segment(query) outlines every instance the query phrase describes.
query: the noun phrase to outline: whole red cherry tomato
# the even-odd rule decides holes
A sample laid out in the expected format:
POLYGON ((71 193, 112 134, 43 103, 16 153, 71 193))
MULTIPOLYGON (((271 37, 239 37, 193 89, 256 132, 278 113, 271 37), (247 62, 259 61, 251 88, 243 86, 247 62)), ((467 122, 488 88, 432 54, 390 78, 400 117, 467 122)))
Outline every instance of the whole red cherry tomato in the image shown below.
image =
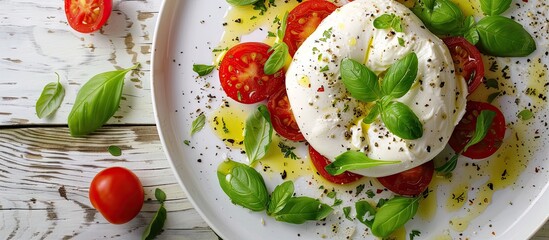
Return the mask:
POLYGON ((103 170, 96 175, 90 184, 89 195, 90 200, 94 208, 98 210, 110 223, 117 224, 123 224, 133 219, 141 210, 144 200, 144 193, 142 185, 140 181, 136 175, 128 169, 121 167, 112 167, 103 170))

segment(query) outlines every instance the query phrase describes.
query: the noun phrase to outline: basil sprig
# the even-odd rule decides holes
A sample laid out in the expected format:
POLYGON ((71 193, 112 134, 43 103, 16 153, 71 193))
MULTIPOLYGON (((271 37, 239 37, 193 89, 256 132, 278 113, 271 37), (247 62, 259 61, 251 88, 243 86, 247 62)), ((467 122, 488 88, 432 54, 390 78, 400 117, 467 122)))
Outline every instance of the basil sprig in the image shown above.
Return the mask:
POLYGON ((60 79, 59 74, 56 73, 57 77, 57 82, 48 83, 44 88, 39 98, 36 103, 35 109, 37 115, 40 119, 48 116, 57 110, 60 106, 62 102, 65 95, 65 91, 59 80, 60 79))
POLYGON ((361 169, 369 168, 384 165, 388 165, 393 164, 400 163, 400 161, 387 161, 375 160, 370 158, 365 154, 361 152, 355 151, 350 150, 336 157, 334 161, 325 167, 325 170, 330 174, 335 176, 344 173, 345 171, 361 169))
POLYGON ((533 38, 523 27, 523 26, 511 19, 501 16, 489 16, 480 20, 477 24, 476 28, 480 38, 478 44, 479 50, 489 55, 503 57, 524 57, 536 50, 536 44, 533 38))
POLYGON ((83 85, 79 91, 72 109, 68 117, 68 124, 71 136, 83 136, 91 133, 105 124, 114 114, 118 110, 123 88, 125 75, 130 71, 135 69, 140 65, 138 64, 130 68, 122 70, 101 73, 96 75, 83 85))
POLYGON ((233 203, 244 207, 253 211, 261 211, 266 209, 269 197, 263 178, 255 169, 247 165, 230 160, 226 160, 220 164, 217 170, 217 174, 220 185, 223 191, 226 193, 233 203))
POLYGON ((266 106, 262 104, 247 119, 246 122, 244 134, 244 143, 246 154, 251 164, 260 159, 264 157, 272 141, 273 129, 272 124, 270 119, 270 115, 266 106))
POLYGON ((391 28, 396 32, 403 32, 403 26, 402 28, 401 18, 397 16, 394 14, 383 14, 375 19, 373 23, 374 27, 378 29, 387 29, 391 28))
POLYGON ((487 15, 492 16, 501 14, 507 10, 510 6, 512 2, 512 0, 480 0, 480 4, 481 8, 485 15, 487 15))
POLYGON ((438 35, 455 35, 461 33, 462 29, 462 25, 464 18, 463 14, 457 5, 449 0, 420 0, 411 10, 420 18, 429 30, 438 35))
POLYGON ((479 114, 476 121, 475 130, 471 138, 460 152, 452 156, 452 158, 443 165, 437 168, 436 167, 436 171, 443 175, 447 174, 453 171, 457 165, 458 157, 470 147, 478 143, 483 140, 486 136, 492 124, 494 118, 496 114, 496 112, 489 110, 482 110, 479 114))
POLYGON ((286 60, 289 55, 289 48, 287 44, 283 41, 286 29, 287 23, 288 12, 286 12, 283 18, 280 26, 277 32, 278 42, 273 45, 269 51, 273 51, 265 63, 264 68, 264 73, 268 75, 274 74, 284 67, 286 60))
POLYGON ((394 101, 393 99, 402 97, 410 90, 417 76, 418 68, 418 59, 415 53, 411 52, 393 64, 386 72, 380 84, 377 76, 365 66, 355 60, 349 59, 342 60, 340 69, 342 81, 352 97, 364 102, 375 102, 375 104, 370 112, 363 121, 368 124, 372 122, 380 115, 383 122, 390 132, 403 139, 417 139, 423 137, 423 126, 416 114, 407 105, 394 101))
POLYGON ((164 206, 164 202, 166 201, 166 195, 161 189, 157 188, 155 190, 155 198, 160 202, 160 206, 158 210, 155 214, 151 222, 147 227, 143 233, 142 236, 142 240, 151 240, 162 233, 162 229, 167 218, 167 211, 164 206))

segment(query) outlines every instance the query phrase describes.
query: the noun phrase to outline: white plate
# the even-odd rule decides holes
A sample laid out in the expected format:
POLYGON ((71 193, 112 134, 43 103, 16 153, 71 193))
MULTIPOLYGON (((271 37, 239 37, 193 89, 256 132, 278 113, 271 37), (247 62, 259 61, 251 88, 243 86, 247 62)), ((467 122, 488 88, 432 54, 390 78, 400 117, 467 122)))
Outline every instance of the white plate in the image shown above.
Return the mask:
MULTIPOLYGON (((232 204, 219 186, 216 174, 217 165, 227 157, 245 161, 241 154, 227 150, 221 140, 216 137, 208 126, 194 136, 190 136, 191 123, 198 115, 197 108, 208 115, 219 106, 224 95, 220 89, 216 72, 205 78, 198 78, 192 70, 193 63, 212 63, 211 50, 217 46, 223 30, 223 17, 229 6, 224 0, 193 1, 173 0, 163 2, 156 29, 152 65, 152 83, 154 107, 159 131, 163 145, 176 177, 199 212, 213 229, 224 239, 343 239, 353 231, 355 239, 375 239, 366 233, 360 225, 341 218, 340 208, 325 222, 314 222, 298 225, 277 222, 262 213, 256 213, 232 204), (185 144, 185 140, 190 140, 190 147, 185 144), (216 98, 208 98, 209 93, 216 98), (352 231, 355 224, 359 227, 352 231)), ((449 222, 457 216, 465 215, 471 207, 466 204, 455 211, 448 211, 443 204, 451 198, 448 189, 435 189, 438 200, 435 215, 426 219, 417 217, 406 225, 406 231, 421 230, 421 236, 415 239, 452 238, 489 239, 527 239, 544 223, 549 215, 549 192, 545 190, 549 185, 549 149, 543 146, 549 145, 548 129, 546 120, 549 113, 546 102, 525 96, 526 86, 538 81, 538 94, 548 95, 547 87, 542 84, 549 82, 548 59, 546 52, 549 47, 547 17, 528 10, 538 5, 537 11, 549 13, 549 7, 540 0, 532 0, 520 9, 514 5, 510 11, 514 16, 527 19, 535 15, 539 19, 525 21, 537 23, 527 27, 530 32, 537 31, 535 35, 539 50, 528 58, 532 62, 540 60, 539 69, 530 66, 526 58, 498 60, 501 70, 505 64, 511 65, 509 73, 517 84, 508 84, 507 90, 515 89, 517 93, 498 98, 495 103, 502 108, 512 130, 526 124, 516 119, 516 113, 526 107, 533 108, 536 117, 528 123, 525 131, 520 130, 514 131, 526 145, 533 145, 531 139, 536 137, 529 162, 522 156, 511 156, 527 165, 515 183, 494 193, 491 204, 481 214, 470 221, 469 227, 460 233, 452 230, 449 222), (542 77, 533 75, 536 70, 546 73, 542 77)), ((315 180, 310 188, 304 179, 297 181, 297 191, 301 194, 312 194, 311 197, 321 197, 324 202, 332 201, 321 193, 315 180)), ((459 184, 462 171, 471 170, 471 161, 463 159, 454 177, 454 185, 459 184), (463 163, 469 163, 469 167, 463 167, 463 163)), ((265 175, 270 189, 281 180, 265 175)), ((475 190, 484 185, 473 185, 467 199, 476 198, 475 190)), ((484 162, 478 162, 480 167, 489 166, 484 162)))

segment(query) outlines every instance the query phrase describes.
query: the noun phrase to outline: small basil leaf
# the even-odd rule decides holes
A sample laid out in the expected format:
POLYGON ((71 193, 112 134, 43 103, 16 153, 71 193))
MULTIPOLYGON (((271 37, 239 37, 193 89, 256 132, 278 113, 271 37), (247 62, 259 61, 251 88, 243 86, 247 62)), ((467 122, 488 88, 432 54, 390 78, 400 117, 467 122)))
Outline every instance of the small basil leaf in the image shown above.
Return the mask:
POLYGON ((477 45, 482 52, 486 54, 498 57, 522 57, 527 56, 536 50, 536 44, 533 38, 523 27, 523 26, 511 19, 500 16, 488 16, 480 20, 477 24, 477 29, 480 39, 477 45))
POLYGON ((162 233, 162 229, 167 218, 167 212, 165 208, 163 202, 151 221, 151 222, 147 227, 143 233, 142 238, 142 240, 151 240, 162 233))
POLYGON ((195 120, 193 120, 191 127, 191 136, 195 134, 197 132, 201 130, 205 125, 205 120, 206 118, 204 114, 200 114, 195 120))
POLYGON ((378 104, 376 103, 372 108, 366 117, 363 119, 363 123, 368 124, 370 124, 374 122, 375 120, 379 115, 381 110, 378 104))
POLYGON ((352 208, 349 206, 345 206, 347 207, 343 207, 342 210, 346 219, 350 220, 348 221, 353 221, 353 219, 350 215, 352 208))
POLYGON ((437 172, 443 175, 447 174, 451 172, 456 168, 457 164, 458 157, 461 156, 458 154, 456 154, 452 156, 452 158, 443 165, 435 169, 437 172))
POLYGON ((233 203, 254 211, 261 211, 266 209, 269 196, 262 176, 254 169, 244 164, 229 160, 227 160, 220 164, 217 170, 217 174, 220 185, 222 189, 227 195, 233 203))
POLYGON ((465 33, 464 38, 473 45, 476 45, 480 39, 479 33, 478 32, 476 28, 471 28, 465 33))
POLYGON ((461 152, 466 152, 469 147, 474 145, 478 143, 484 139, 490 128, 492 124, 494 118, 496 114, 496 112, 489 110, 482 110, 477 118, 475 132, 474 132, 472 137, 461 152))
POLYGON ((285 12, 285 14, 281 22, 280 28, 278 29, 277 34, 280 41, 282 41, 284 39, 287 26, 287 20, 289 12, 285 12))
POLYGON ((524 121, 528 120, 534 117, 533 113, 529 110, 527 109, 523 109, 525 110, 520 111, 517 115, 518 118, 524 121))
POLYGON ((118 110, 123 88, 125 75, 130 71, 140 66, 136 64, 134 67, 123 70, 113 71, 97 74, 84 84, 77 94, 75 102, 71 111, 68 117, 68 124, 71 136, 83 136, 91 133, 105 124, 114 114, 118 110))
POLYGON ((260 0, 226 0, 227 2, 228 3, 232 5, 240 6, 251 5, 259 1, 260 0))
POLYGON ((375 19, 373 23, 374 27, 378 29, 386 29, 390 28, 393 21, 396 17, 396 15, 394 14, 383 14, 375 19))
POLYGON ((109 153, 113 156, 121 156, 122 153, 120 147, 112 145, 108 147, 108 149, 109 153))
POLYGON ((400 17, 396 16, 393 19, 392 23, 391 21, 391 26, 395 32, 403 32, 403 29, 400 17))
POLYGON ((480 0, 480 4, 481 8, 485 15, 498 15, 506 11, 510 6, 512 2, 512 0, 480 0))
POLYGON ((214 65, 195 64, 193 64, 193 65, 193 71, 197 73, 199 76, 203 76, 207 75, 212 72, 215 67, 214 65))
POLYGON ((275 188, 271 195, 267 210, 267 214, 270 215, 275 214, 281 211, 292 196, 294 192, 294 185, 292 181, 287 181, 275 187, 275 188))
POLYGON ((463 14, 458 6, 450 0, 434 0, 426 1, 424 0, 419 2, 412 10, 423 22, 428 29, 432 32, 439 35, 454 35, 459 34, 462 28, 462 25, 464 18, 463 14))
POLYGON ((349 170, 356 170, 361 169, 370 168, 383 165, 388 165, 393 164, 400 163, 400 161, 391 161, 375 160, 370 158, 365 154, 361 152, 355 151, 347 151, 336 157, 335 161, 326 166, 325 169, 328 173, 335 176, 343 173, 349 170))
POLYGON ((411 198, 396 196, 388 201, 379 208, 374 219, 373 224, 371 230, 374 235, 383 238, 388 236, 397 229, 401 227, 412 218, 413 218, 416 213, 419 206, 419 197, 411 198))
POLYGON ((35 109, 37 115, 40 119, 48 116, 58 109, 62 102, 65 95, 65 91, 63 87, 59 81, 59 76, 56 72, 57 76, 57 82, 53 82, 46 85, 43 90, 39 98, 36 103, 35 109))
POLYGON ((399 98, 405 95, 409 91, 417 76, 418 68, 418 60, 417 56, 413 51, 405 56, 401 59, 397 61, 389 67, 382 82, 382 90, 384 94, 395 98, 399 98))
POLYGON ((372 207, 369 202, 365 201, 359 201, 355 203, 356 213, 356 217, 360 222, 364 224, 370 228, 372 228, 373 223, 376 212, 375 208, 372 207))
POLYGON ((365 66, 358 62, 354 60, 346 58, 342 60, 340 69, 341 73, 342 80, 346 88, 350 93, 352 97, 365 102, 371 102, 379 99, 382 95, 377 76, 369 69, 365 66))
POLYGON ((413 140, 423 137, 423 128, 422 124, 416 114, 406 105, 402 103, 398 102, 391 102, 386 105, 388 106, 382 106, 383 110, 381 113, 381 118, 383 122, 389 131, 395 135, 403 139, 413 140))
POLYGON ((272 141, 273 129, 270 119, 269 113, 265 105, 260 105, 258 108, 246 121, 244 136, 244 142, 246 154, 251 164, 260 159, 264 157, 272 141))
POLYGON ((164 191, 163 192, 160 188, 156 188, 155 191, 155 197, 160 203, 164 203, 166 201, 167 197, 164 191))
POLYGON ((308 197, 303 196, 297 197, 290 198, 282 210, 277 213, 274 217, 278 221, 286 222, 296 224, 300 224, 310 220, 321 220, 327 217, 333 210, 333 208, 323 203, 322 204, 319 200, 308 197))
POLYGON ((289 54, 289 52, 287 44, 283 42, 279 43, 278 43, 273 46, 273 51, 265 63, 264 68, 264 73, 268 75, 270 75, 274 74, 284 67, 286 59, 289 54))

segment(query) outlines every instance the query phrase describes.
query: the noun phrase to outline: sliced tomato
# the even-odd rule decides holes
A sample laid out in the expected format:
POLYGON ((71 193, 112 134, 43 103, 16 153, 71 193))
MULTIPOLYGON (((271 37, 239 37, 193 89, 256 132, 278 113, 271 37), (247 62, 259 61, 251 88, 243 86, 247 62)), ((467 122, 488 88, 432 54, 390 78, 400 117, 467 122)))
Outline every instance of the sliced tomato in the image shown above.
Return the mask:
POLYGON ((426 190, 428 186, 432 179, 434 171, 434 163, 430 161, 421 165, 393 175, 382 177, 377 178, 380 183, 385 187, 395 193, 401 195, 411 196, 415 196, 420 194, 426 190))
POLYGON ((292 111, 285 88, 283 87, 277 92, 269 97, 269 100, 267 106, 270 113, 271 120, 273 127, 277 133, 283 137, 293 141, 301 141, 305 140, 305 139, 298 126, 292 111))
POLYGON ((289 12, 287 20, 287 25, 283 41, 288 45, 290 55, 293 56, 299 47, 305 40, 308 37, 314 32, 323 19, 337 9, 336 5, 330 2, 323 0, 310 0, 308 1, 304 1, 289 12))
POLYGON ((480 84, 483 80, 484 76, 484 66, 482 58, 480 53, 476 47, 470 43, 463 37, 450 37, 443 39, 444 42, 450 51, 452 58, 454 62, 456 72, 464 78, 468 86, 468 90, 469 94, 473 92, 480 84))
POLYGON ((221 84, 226 94, 233 99, 239 102, 248 104, 255 103, 265 100, 276 91, 283 87, 285 78, 283 69, 272 75, 266 75, 264 72, 264 65, 270 55, 269 51, 270 46, 266 44, 257 42, 245 42, 237 45, 228 50, 220 64, 219 73, 221 84))
POLYGON ((317 171, 323 178, 330 182, 338 184, 345 184, 354 182, 364 177, 361 175, 350 172, 347 171, 339 175, 334 176, 328 173, 324 168, 331 163, 328 159, 316 151, 313 147, 309 145, 309 153, 311 160, 317 171))
POLYGON ((475 131, 477 118, 482 110, 490 110, 496 113, 491 126, 485 138, 480 142, 468 148, 462 155, 474 159, 482 159, 490 156, 497 151, 502 144, 506 128, 505 118, 501 111, 496 107, 488 103, 472 101, 468 101, 465 115, 455 129, 449 141, 450 145, 454 151, 459 152, 461 151, 472 137, 475 131))
POLYGON ((65 11, 68 22, 71 27, 77 31, 83 33, 90 33, 98 30, 105 24, 111 13, 112 9, 112 0, 65 0, 65 11))

